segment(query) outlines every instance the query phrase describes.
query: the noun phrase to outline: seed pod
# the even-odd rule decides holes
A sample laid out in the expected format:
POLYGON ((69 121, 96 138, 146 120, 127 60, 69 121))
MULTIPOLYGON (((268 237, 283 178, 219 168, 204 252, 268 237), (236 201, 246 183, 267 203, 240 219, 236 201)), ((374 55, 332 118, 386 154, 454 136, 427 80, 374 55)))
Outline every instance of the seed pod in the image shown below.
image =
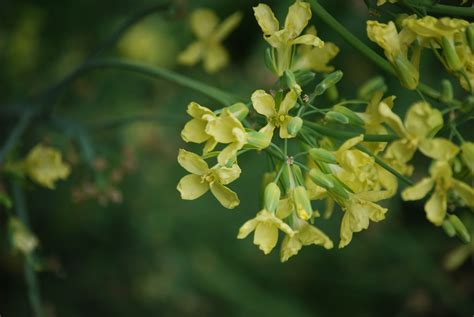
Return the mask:
POLYGON ((297 186, 293 191, 293 197, 297 214, 300 219, 307 220, 311 218, 313 212, 312 209, 311 203, 307 194, 307 192, 304 186, 297 186))
POLYGON ((443 36, 441 40, 441 45, 443 49, 443 54, 447 65, 449 69, 453 71, 457 71, 461 70, 464 66, 459 57, 454 46, 453 42, 443 36))
POLYGON ((264 193, 264 206, 266 210, 272 213, 274 213, 275 212, 279 202, 281 196, 281 192, 280 189, 276 183, 272 182, 266 186, 264 193))
POLYGON ((285 70, 284 73, 285 80, 288 88, 296 92, 298 96, 299 95, 300 95, 302 91, 302 89, 298 83, 297 84, 296 79, 292 71, 288 70, 285 70))
POLYGON ((349 124, 349 118, 343 114, 338 112, 332 111, 330 111, 325 114, 325 119, 329 122, 343 124, 349 124))
POLYGON ((320 148, 313 148, 309 150, 309 153, 313 160, 332 164, 336 164, 337 162, 335 156, 330 152, 324 149, 320 148))
POLYGON ((255 131, 249 131, 251 132, 247 132, 247 139, 248 145, 254 147, 258 149, 263 149, 269 146, 271 139, 265 134, 261 132, 255 131))
POLYGON ((232 114, 235 117, 239 120, 241 121, 242 120, 248 115, 249 111, 248 107, 243 103, 238 102, 227 108, 232 114))
POLYGON ((442 102, 447 103, 451 102, 453 99, 453 88, 451 82, 448 80, 444 79, 441 83, 442 86, 440 98, 442 102))
POLYGON ((334 184, 332 180, 324 173, 317 169, 312 169, 310 170, 309 175, 312 181, 316 184, 328 190, 332 188, 334 188, 334 184))
POLYGON ((329 87, 333 86, 339 82, 342 78, 343 76, 343 72, 339 70, 334 72, 333 72, 326 76, 315 88, 314 94, 318 96, 323 94, 329 87))
POLYGON ((393 65, 397 74, 398 79, 399 79, 401 84, 406 88, 411 90, 415 90, 418 85, 419 79, 419 73, 415 66, 405 57, 403 55, 399 55, 395 57, 393 65))
POLYGON ((341 113, 342 114, 346 116, 351 124, 362 127, 364 127, 365 123, 364 122, 355 112, 348 108, 340 105, 335 105, 333 108, 335 112, 341 113))
POLYGON ((456 232, 456 234, 464 243, 468 243, 471 241, 471 237, 469 232, 464 225, 460 219, 455 215, 451 215, 447 217, 450 223, 451 223, 454 228, 456 232))
POLYGON ((287 128, 290 135, 295 136, 296 136, 298 132, 299 132, 303 125, 303 120, 299 117, 293 117, 288 124, 288 126, 287 128))

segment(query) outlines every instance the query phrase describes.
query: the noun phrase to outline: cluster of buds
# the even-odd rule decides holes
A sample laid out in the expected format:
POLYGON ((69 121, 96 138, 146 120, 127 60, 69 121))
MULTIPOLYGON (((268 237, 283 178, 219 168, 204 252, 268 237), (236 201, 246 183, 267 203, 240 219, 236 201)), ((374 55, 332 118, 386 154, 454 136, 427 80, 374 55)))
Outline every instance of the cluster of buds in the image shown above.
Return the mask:
MULTIPOLYGON (((379 222, 385 218, 388 209, 379 205, 380 201, 393 197, 397 193, 398 181, 413 173, 413 167, 409 164, 417 150, 432 159, 431 177, 403 190, 402 198, 406 200, 422 199, 434 187, 434 193, 425 206, 428 219, 436 225, 447 227, 455 222, 459 232, 462 222, 446 210, 448 202, 463 206, 474 207, 474 189, 454 175, 451 170, 455 161, 467 164, 459 158, 472 155, 471 143, 465 142, 463 152, 450 140, 435 136, 444 125, 442 113, 424 101, 415 103, 409 110, 404 123, 393 111, 395 96, 383 96, 386 88, 372 82, 362 89, 369 100, 341 100, 333 93, 334 104, 328 108, 319 107, 320 96, 331 93, 344 74, 327 65, 339 50, 332 44, 324 51, 326 44, 317 37, 314 28, 309 28, 305 35, 301 35, 311 17, 311 10, 308 3, 297 0, 289 9, 284 28, 280 29, 278 21, 269 6, 261 4, 254 8, 256 18, 270 47, 265 57, 266 66, 278 76, 277 86, 270 90, 258 89, 250 96, 248 104, 238 103, 213 111, 194 102, 189 103, 187 111, 192 118, 185 126, 181 134, 185 142, 204 144, 202 155, 179 149, 178 163, 190 173, 180 180, 177 188, 184 200, 195 200, 210 191, 225 208, 234 209, 240 202, 237 193, 226 186, 240 177, 241 171, 239 164, 242 155, 250 151, 265 152, 270 159, 269 171, 264 176, 263 205, 260 211, 240 228, 237 238, 242 239, 254 232, 254 242, 267 255, 277 246, 280 230, 284 236, 280 251, 281 260, 286 261, 304 246, 318 245, 328 249, 333 248, 333 240, 319 228, 338 205, 342 213, 340 228, 339 249, 348 246, 354 234, 368 228, 371 222, 379 222), (325 201, 323 217, 315 207, 318 201, 325 201), (323 73, 323 80, 315 84, 316 72, 323 73), (206 160, 216 160, 215 164, 210 166, 206 160), (456 199, 452 199, 448 192, 452 190, 456 199)), ((416 39, 415 32, 409 27, 412 17, 405 19, 405 29, 399 35, 393 23, 386 25, 369 21, 369 35, 386 49, 386 55, 400 74, 403 84, 412 90, 417 86, 419 51, 414 51, 408 59, 408 48, 416 39), (388 42, 384 34, 390 34, 388 42)))

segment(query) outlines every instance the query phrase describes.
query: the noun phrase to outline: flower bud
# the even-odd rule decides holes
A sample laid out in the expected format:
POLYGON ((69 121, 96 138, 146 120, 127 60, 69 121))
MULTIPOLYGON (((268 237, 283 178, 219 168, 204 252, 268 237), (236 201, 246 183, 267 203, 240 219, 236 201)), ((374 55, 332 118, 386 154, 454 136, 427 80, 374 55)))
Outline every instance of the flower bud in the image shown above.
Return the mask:
POLYGON ((474 107, 474 96, 468 96, 463 102, 461 108, 461 109, 463 112, 467 112, 471 111, 474 107))
POLYGON ((454 237, 456 235, 456 231, 454 227, 448 219, 445 219, 443 222, 442 227, 447 236, 452 237, 454 237))
POLYGON ((313 213, 311 204, 306 190, 304 186, 297 186, 293 191, 293 197, 297 214, 299 218, 304 220, 308 220, 311 218, 312 214, 313 213))
POLYGON ((270 182, 266 187, 264 193, 264 206, 266 210, 272 213, 274 213, 275 212, 279 202, 281 194, 281 192, 277 184, 273 182, 270 182))
POLYGON ((339 92, 337 88, 338 87, 334 85, 329 87, 328 88, 326 91, 326 95, 327 99, 331 102, 336 102, 339 98, 339 92))
POLYGON ((329 87, 333 86, 339 82, 342 78, 343 76, 343 72, 339 70, 338 70, 327 75, 315 88, 314 94, 318 96, 323 94, 329 87))
POLYGON ((466 33, 467 42, 472 53, 474 54, 474 24, 470 24, 466 29, 466 33))
POLYGON ((464 162, 472 174, 474 174, 474 143, 472 142, 463 142, 461 145, 461 157, 464 162))
POLYGON ((312 81, 313 81, 316 75, 315 73, 308 70, 298 70, 294 72, 294 75, 296 79, 296 81, 300 86, 304 86, 308 84, 312 81))
POLYGON ((387 90, 387 86, 386 86, 384 78, 381 76, 376 76, 369 80, 364 83, 359 89, 357 94, 360 99, 369 100, 371 99, 373 94, 376 92, 380 92, 385 93, 387 90))
POLYGON ((267 147, 268 147, 271 142, 271 138, 267 135, 261 132, 255 131, 249 131, 251 132, 247 132, 247 139, 248 145, 249 145, 258 149, 263 149, 267 147))
POLYGON ((461 70, 464 66, 459 57, 454 46, 454 43, 447 38, 443 36, 441 40, 441 45, 443 49, 443 54, 447 65, 449 69, 453 71, 457 71, 461 70))
POLYGON ((317 169, 314 168, 310 170, 309 175, 312 181, 316 184, 328 190, 334 187, 334 184, 332 180, 324 173, 317 169))
POLYGON ((313 160, 332 164, 336 164, 337 162, 335 156, 330 152, 324 149, 320 148, 313 148, 309 150, 309 153, 313 160))
POLYGON ((326 174, 327 177, 333 182, 334 186, 328 190, 334 195, 340 197, 338 198, 347 199, 349 198, 349 195, 343 184, 337 177, 332 174, 326 174))
POLYGON ((442 86, 440 98, 443 103, 448 103, 452 101, 453 99, 453 88, 451 82, 448 80, 445 79, 441 81, 442 86))
POLYGON ((402 55, 399 55, 395 57, 393 66, 400 81, 401 85, 408 89, 413 90, 418 86, 419 78, 419 73, 417 69, 407 58, 402 55))
POLYGON ((248 115, 249 111, 248 107, 243 103, 239 103, 236 103, 231 106, 227 107, 227 108, 232 114, 235 117, 240 121, 242 120, 248 115))
POLYGON ((277 72, 275 64, 274 56, 273 52, 271 48, 267 48, 265 51, 264 60, 266 67, 272 72, 276 74, 277 72))
POLYGON ((329 122, 343 124, 349 124, 349 118, 343 114, 338 112, 332 111, 330 111, 325 114, 325 119, 329 122))
POLYGON ((302 127, 303 123, 303 120, 299 117, 293 117, 288 124, 288 126, 287 128, 290 135, 295 136, 296 136, 302 127))
POLYGON ((296 80, 295 76, 292 71, 288 70, 284 70, 284 75, 286 82, 288 88, 294 91, 299 95, 301 94, 302 90, 301 86, 296 82, 296 80))
POLYGON ((301 168, 297 165, 293 164, 292 166, 291 164, 291 170, 293 174, 294 179, 296 183, 296 185, 299 185, 304 184, 304 180, 303 175, 301 171, 301 168))
POLYGON ((38 240, 28 228, 16 217, 11 217, 8 224, 8 228, 9 234, 13 249, 22 253, 25 254, 31 253, 38 245, 38 240))
POLYGON ((364 122, 355 112, 348 108, 340 105, 335 105, 333 108, 335 112, 336 112, 340 113, 344 115, 348 118, 350 123, 357 126, 364 127, 365 123, 364 122))
POLYGON ((456 231, 456 235, 465 243, 469 243, 471 240, 471 238, 470 234, 460 219, 455 215, 451 215, 447 217, 450 223, 451 223, 455 230, 456 231))

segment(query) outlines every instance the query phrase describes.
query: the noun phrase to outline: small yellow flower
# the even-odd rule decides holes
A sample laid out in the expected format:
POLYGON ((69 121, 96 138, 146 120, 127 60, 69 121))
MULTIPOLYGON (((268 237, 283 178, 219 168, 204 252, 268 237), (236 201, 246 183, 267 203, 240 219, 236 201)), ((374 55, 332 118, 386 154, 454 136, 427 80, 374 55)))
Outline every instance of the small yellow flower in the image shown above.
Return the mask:
POLYGON ((288 125, 293 117, 288 114, 291 109, 295 107, 298 97, 295 91, 291 90, 286 94, 284 98, 278 106, 278 110, 274 98, 263 90, 257 90, 252 94, 251 99, 254 109, 260 114, 267 118, 267 125, 259 131, 262 132, 269 136, 270 140, 272 138, 274 129, 279 127, 279 132, 280 138, 290 138, 295 137, 288 132, 288 125))
POLYGON ((384 54, 393 66, 402 85, 409 89, 414 89, 417 87, 419 80, 419 59, 421 51, 420 49, 415 49, 410 60, 408 58, 408 49, 411 44, 416 38, 414 33, 405 28, 400 32, 398 32, 394 22, 390 21, 388 24, 380 23, 376 21, 367 21, 367 33, 370 40, 376 43, 382 48, 384 49, 384 54))
POLYGON ((471 173, 472 174, 474 174, 474 143, 472 142, 463 142, 461 145, 461 157, 471 173))
POLYGON ((197 9, 190 15, 190 25, 192 32, 197 36, 197 41, 189 45, 182 53, 178 55, 178 62, 185 65, 195 65, 199 60, 203 59, 204 64, 204 68, 207 72, 212 73, 218 71, 227 65, 229 58, 227 50, 223 47, 222 42, 240 23, 242 16, 241 12, 236 12, 219 24, 219 19, 215 13, 209 9, 197 9))
MULTIPOLYGON (((335 44, 331 42, 325 42, 324 47, 317 47, 307 46, 303 45, 298 48, 299 57, 295 65, 295 69, 305 69, 315 71, 313 72, 328 73, 334 71, 335 67, 327 64, 336 57, 339 52, 339 48, 335 44)), ((312 25, 305 34, 311 34, 315 36, 317 35, 316 29, 312 25)))
POLYGON ((434 191, 431 197, 426 203, 424 207, 428 218, 433 224, 441 226, 446 215, 448 191, 452 190, 463 199, 464 203, 474 209, 474 189, 468 185, 452 177, 452 171, 448 161, 435 161, 430 169, 430 173, 431 177, 424 178, 419 182, 414 185, 407 188, 402 192, 402 199, 408 201, 419 200, 426 196, 434 187, 434 191))
POLYGON ((34 234, 29 230, 21 220, 16 217, 11 217, 8 224, 8 229, 10 233, 11 240, 13 249, 19 251, 25 255, 30 253, 36 249, 38 245, 38 240, 34 234))
POLYGON ((184 128, 181 133, 182 138, 185 142, 202 143, 206 142, 203 151, 204 155, 205 154, 213 150, 217 144, 217 141, 210 135, 206 133, 206 128, 208 123, 216 119, 217 117, 210 109, 201 106, 195 102, 191 102, 188 106, 187 112, 193 119, 186 123, 184 128))
POLYGON ((273 214, 264 209, 263 209, 252 219, 243 224, 239 231, 237 238, 242 239, 246 238, 251 232, 255 231, 254 236, 254 244, 258 245, 260 249, 266 254, 270 253, 277 243, 278 239, 278 231, 281 230, 288 235, 293 236, 294 232, 287 224, 273 214))
POLYGON ((70 167, 62 161, 61 153, 52 147, 46 147, 40 144, 34 147, 29 153, 23 163, 23 167, 25 171, 30 177, 33 180, 39 184, 50 189, 55 189, 55 182, 60 179, 66 179, 70 173, 70 167))
POLYGON ((291 63, 293 45, 301 44, 319 47, 323 47, 324 42, 314 35, 310 34, 300 35, 308 23, 312 15, 310 4, 302 1, 297 0, 294 4, 290 6, 285 21, 284 28, 280 30, 280 25, 273 12, 269 6, 265 4, 260 4, 253 8, 256 19, 264 34, 264 38, 272 47, 276 49, 277 55, 277 75, 281 76, 285 70, 290 69, 291 63))
POLYGON ((342 248, 346 246, 351 242, 353 234, 368 228, 370 220, 376 222, 378 222, 384 219, 387 209, 376 204, 372 201, 377 201, 379 197, 373 198, 371 193, 361 193, 359 194, 351 194, 349 199, 343 202, 341 206, 344 212, 340 230, 340 239, 339 248, 342 248))
POLYGON ((209 168, 207 163, 199 156, 180 148, 178 158, 178 163, 191 174, 184 176, 178 184, 177 189, 180 193, 182 199, 189 200, 193 200, 199 198, 210 189, 212 193, 216 198, 225 208, 232 209, 236 207, 240 202, 237 194, 225 186, 237 179, 240 175, 241 171, 238 165, 234 164, 230 167, 217 165, 211 168, 209 168))
MULTIPOLYGON (((377 0, 377 6, 380 6, 386 3, 388 1, 384 0, 377 0)), ((388 0, 389 3, 394 4, 392 3, 396 3, 399 1, 397 0, 388 0)))
POLYGON ((303 246, 314 245, 318 245, 322 246, 326 249, 330 249, 333 248, 333 243, 329 237, 322 231, 306 222, 299 219, 296 216, 294 219, 294 235, 286 235, 282 243, 280 253, 281 262, 285 262, 294 255, 296 255, 303 246))

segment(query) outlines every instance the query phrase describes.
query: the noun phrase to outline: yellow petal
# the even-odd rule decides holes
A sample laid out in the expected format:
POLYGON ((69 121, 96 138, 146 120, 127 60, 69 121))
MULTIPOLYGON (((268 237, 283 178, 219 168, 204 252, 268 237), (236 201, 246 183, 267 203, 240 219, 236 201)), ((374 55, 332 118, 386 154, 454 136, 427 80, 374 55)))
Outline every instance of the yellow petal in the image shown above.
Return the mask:
POLYGON ((267 123, 266 125, 259 130, 259 132, 264 134, 271 143, 271 140, 273 136, 273 132, 275 128, 275 126, 271 123, 267 123))
POLYGON ((285 96, 281 103, 280 104, 278 110, 278 114, 288 114, 289 111, 294 107, 295 107, 298 96, 295 91, 291 90, 285 95, 285 96))
POLYGON ((201 176, 192 174, 190 174, 183 177, 177 185, 177 189, 180 193, 182 199, 187 200, 193 200, 198 198, 208 191, 210 185, 206 182, 203 182, 201 176))
POLYGON ((385 122, 391 128, 400 136, 404 137, 408 136, 405 128, 399 116, 392 111, 388 104, 384 103, 380 103, 378 109, 380 117, 382 117, 385 122))
POLYGON ((204 55, 204 69, 209 73, 213 73, 220 70, 228 64, 229 58, 227 51, 221 44, 215 43, 208 46, 206 51, 204 55))
POLYGON ((318 37, 310 34, 306 34, 301 36, 300 36, 293 40, 292 43, 293 44, 300 44, 312 46, 319 48, 321 48, 325 46, 325 43, 318 37))
POLYGON ((257 90, 252 94, 251 98, 252 104, 254 108, 259 114, 263 115, 268 118, 272 117, 276 115, 276 111, 275 104, 273 97, 269 94, 267 93, 263 90, 257 90))
POLYGON ((249 220, 242 225, 239 230, 237 238, 240 239, 244 239, 253 231, 254 231, 258 223, 257 219, 254 218, 254 219, 249 220))
POLYGON ((203 48, 204 50, 202 43, 198 42, 194 42, 189 45, 185 50, 178 55, 177 60, 179 64, 190 66, 195 65, 201 58, 203 54, 203 48))
POLYGON ((266 254, 270 253, 276 245, 278 238, 278 228, 271 223, 265 222, 260 222, 257 226, 255 230, 254 237, 254 244, 258 245, 261 250, 266 254))
POLYGON ((180 148, 178 156, 178 163, 185 169, 190 173, 198 175, 202 175, 206 174, 209 170, 207 163, 198 155, 193 153, 180 148))
POLYGON ((420 139, 432 137, 443 125, 443 120, 442 115, 440 111, 431 107, 427 102, 417 102, 410 107, 406 115, 405 121, 405 125, 406 129, 410 134, 415 136, 420 139))
POLYGON ((367 21, 367 34, 370 40, 376 43, 381 47, 382 47, 387 58, 392 62, 396 56, 402 53, 399 36, 395 25, 391 20, 388 24, 380 23, 376 21, 367 21))
POLYGON ((291 135, 288 131, 288 125, 292 118, 291 116, 286 116, 284 121, 280 124, 279 133, 280 138, 284 139, 289 138, 294 138, 295 136, 296 135, 291 135))
POLYGON ((225 208, 232 209, 239 205, 240 201, 236 193, 231 190, 223 185, 217 182, 213 182, 210 186, 211 191, 216 198, 225 208))
POLYGON ((474 191, 473 187, 465 183, 458 180, 453 179, 452 181, 453 187, 457 194, 462 198, 466 205, 472 208, 474 208, 474 191))
POLYGON ((454 144, 450 141, 446 139, 442 138, 437 138, 433 139, 426 139, 419 143, 419 147, 420 151, 425 155, 436 160, 444 161, 448 161, 455 157, 459 151, 459 147, 454 144))
POLYGON ((65 179, 70 175, 70 167, 62 161, 61 153, 57 150, 51 147, 47 147, 40 144, 34 147, 28 154, 24 161, 23 165, 26 173, 30 176, 32 180, 41 185, 50 189, 54 189, 56 180, 65 179))
POLYGON ((206 125, 207 127, 207 122, 199 119, 193 119, 189 121, 188 121, 185 126, 183 130, 181 132, 181 136, 182 138, 185 142, 202 143, 208 140, 210 137, 205 131, 206 125))
POLYGON ((209 9, 197 9, 191 14, 190 19, 190 25, 191 29, 194 33, 199 39, 205 39, 209 37, 214 31, 219 23, 219 19, 215 13, 215 12, 209 9))
POLYGON ((217 142, 226 144, 238 141, 244 141, 237 139, 242 137, 242 133, 245 133, 245 130, 241 122, 236 119, 226 108, 224 110, 219 118, 210 122, 209 123, 206 128, 206 133, 214 137, 217 142))
POLYGON ((280 258, 281 262, 285 262, 292 256, 297 254, 302 247, 302 244, 299 239, 296 236, 290 237, 287 234, 283 240, 280 251, 280 258))
POLYGON ((303 30, 307 26, 308 22, 311 18, 312 14, 311 9, 309 3, 297 0, 294 4, 289 7, 288 13, 285 20, 285 30, 289 32, 290 38, 294 38, 298 36, 303 30))
POLYGON ((403 26, 409 29, 413 32, 422 37, 429 38, 439 38, 444 36, 451 37, 454 33, 462 31, 469 25, 469 22, 460 19, 448 18, 446 17, 438 19, 434 17, 430 16, 426 16, 419 19, 405 19, 403 22, 403 26))
POLYGON ((322 245, 325 249, 329 249, 333 248, 333 243, 327 235, 317 228, 307 223, 305 223, 298 232, 295 236, 297 236, 303 245, 322 245))
POLYGON ((240 167, 236 164, 235 164, 231 166, 233 167, 219 167, 214 169, 214 171, 218 177, 219 178, 219 182, 224 185, 228 184, 240 177, 241 171, 240 167))
POLYGON ((191 117, 202 120, 209 121, 215 118, 216 118, 216 116, 211 110, 207 108, 202 106, 195 102, 190 102, 192 103, 189 103, 187 108, 187 112, 191 117))
POLYGON ((264 34, 271 34, 279 30, 279 23, 270 7, 268 5, 260 3, 259 5, 253 8, 256 19, 264 34))
POLYGON ((232 143, 226 146, 219 154, 217 158, 220 165, 227 165, 228 163, 232 163, 235 159, 238 151, 242 148, 244 144, 243 143, 239 143, 235 142, 237 143, 232 143))
POLYGON ((242 19, 242 15, 243 16, 241 12, 235 12, 235 13, 226 18, 217 28, 216 32, 214 36, 217 41, 221 41, 227 37, 239 24, 242 19))
POLYGON ((206 154, 210 152, 216 147, 217 143, 217 141, 212 137, 211 136, 205 144, 203 149, 203 153, 206 154))
POLYGON ((278 204, 278 206, 276 212, 277 217, 281 219, 287 218, 291 214, 294 209, 294 205, 290 199, 288 198, 284 198, 286 199, 281 199, 278 204))
POLYGON ((447 209, 447 200, 446 193, 441 190, 436 189, 432 196, 427 202, 424 207, 427 215, 428 220, 429 220, 437 226, 441 226, 445 217, 447 209))
POLYGON ((433 188, 434 184, 434 180, 431 178, 423 178, 421 181, 409 187, 402 191, 401 195, 403 200, 408 201, 419 200, 426 196, 431 189, 433 188))

